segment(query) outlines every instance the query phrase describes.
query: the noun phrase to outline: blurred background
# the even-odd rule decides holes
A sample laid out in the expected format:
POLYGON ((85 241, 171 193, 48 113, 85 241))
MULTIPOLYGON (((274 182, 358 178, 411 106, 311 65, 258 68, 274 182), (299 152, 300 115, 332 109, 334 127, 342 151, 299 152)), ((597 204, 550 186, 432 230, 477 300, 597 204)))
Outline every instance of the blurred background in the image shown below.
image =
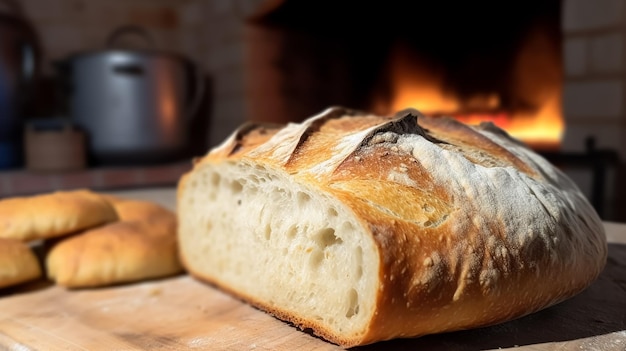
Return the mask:
POLYGON ((625 0, 532 0, 520 2, 415 1, 233 0, 0 0, 0 196, 84 186, 103 189, 174 184, 189 167, 191 157, 199 156, 224 139, 244 121, 297 122, 335 104, 387 115, 409 106, 433 116, 447 115, 469 123, 492 121, 539 152, 574 179, 605 220, 626 221, 626 188, 622 183, 626 145, 625 67, 626 13, 625 0))

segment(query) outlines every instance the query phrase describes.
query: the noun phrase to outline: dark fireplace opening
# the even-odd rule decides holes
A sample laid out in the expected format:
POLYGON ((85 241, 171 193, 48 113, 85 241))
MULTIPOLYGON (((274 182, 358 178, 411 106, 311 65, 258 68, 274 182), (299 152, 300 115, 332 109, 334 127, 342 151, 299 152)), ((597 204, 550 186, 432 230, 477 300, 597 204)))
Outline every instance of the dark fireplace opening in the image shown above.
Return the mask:
POLYGON ((366 3, 300 0, 267 1, 249 21, 247 28, 248 48, 248 79, 249 119, 277 122, 286 122, 305 118, 331 105, 342 105, 384 114, 389 114, 407 107, 414 107, 429 115, 449 115, 469 123, 490 120, 539 149, 557 149, 563 129, 561 106, 562 75, 560 1, 486 2, 383 1, 366 3))

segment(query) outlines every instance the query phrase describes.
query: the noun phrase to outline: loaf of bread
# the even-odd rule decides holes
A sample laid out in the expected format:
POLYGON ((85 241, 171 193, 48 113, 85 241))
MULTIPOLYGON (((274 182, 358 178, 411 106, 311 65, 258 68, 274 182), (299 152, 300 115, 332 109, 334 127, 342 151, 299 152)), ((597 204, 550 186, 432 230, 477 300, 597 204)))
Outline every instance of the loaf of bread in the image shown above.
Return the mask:
POLYGON ((395 116, 383 117, 340 108, 331 108, 298 124, 280 126, 245 125, 231 135, 226 141, 195 162, 192 170, 181 178, 178 188, 178 235, 182 262, 193 276, 210 283, 267 312, 334 343, 348 347, 390 339, 487 326, 520 317, 562 301, 584 290, 603 270, 608 252, 602 221, 575 184, 549 162, 489 122, 472 127, 447 118, 428 118, 413 110, 402 111, 395 116))

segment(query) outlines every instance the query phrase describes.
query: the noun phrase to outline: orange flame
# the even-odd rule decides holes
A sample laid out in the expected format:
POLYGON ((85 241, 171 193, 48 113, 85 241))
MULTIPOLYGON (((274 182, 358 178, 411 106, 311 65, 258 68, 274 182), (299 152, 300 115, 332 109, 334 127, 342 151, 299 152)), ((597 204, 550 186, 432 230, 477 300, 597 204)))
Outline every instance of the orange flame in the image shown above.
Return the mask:
POLYGON ((415 108, 428 115, 448 115, 468 124, 477 124, 483 121, 490 121, 506 131, 512 136, 535 148, 554 149, 559 147, 564 129, 561 105, 561 81, 560 58, 553 48, 547 48, 550 44, 540 35, 533 33, 520 50, 515 67, 514 77, 515 91, 524 94, 524 98, 533 102, 536 108, 528 111, 516 110, 507 111, 505 106, 501 106, 500 96, 496 93, 479 95, 468 101, 461 101, 458 97, 444 89, 442 78, 434 71, 427 69, 428 66, 413 55, 407 54, 406 47, 397 44, 391 54, 389 70, 389 78, 391 82, 391 101, 381 99, 374 102, 374 108, 377 112, 390 113, 410 107, 415 108))

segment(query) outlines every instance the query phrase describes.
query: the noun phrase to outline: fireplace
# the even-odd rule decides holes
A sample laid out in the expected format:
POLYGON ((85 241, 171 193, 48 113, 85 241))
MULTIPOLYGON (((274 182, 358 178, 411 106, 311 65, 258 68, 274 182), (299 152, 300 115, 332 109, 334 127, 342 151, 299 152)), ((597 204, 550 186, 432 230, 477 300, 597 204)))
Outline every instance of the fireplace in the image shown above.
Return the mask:
POLYGON ((306 117, 330 105, 342 105, 388 115, 408 107, 416 108, 428 115, 453 117, 468 123, 491 121, 538 149, 558 149, 564 128, 561 108, 562 78, 560 2, 542 0, 519 2, 516 6, 505 2, 453 2, 420 1, 416 2, 388 1, 356 5, 350 2, 285 0, 272 2, 250 18, 248 30, 249 50, 248 54, 250 119, 283 122, 306 117))

